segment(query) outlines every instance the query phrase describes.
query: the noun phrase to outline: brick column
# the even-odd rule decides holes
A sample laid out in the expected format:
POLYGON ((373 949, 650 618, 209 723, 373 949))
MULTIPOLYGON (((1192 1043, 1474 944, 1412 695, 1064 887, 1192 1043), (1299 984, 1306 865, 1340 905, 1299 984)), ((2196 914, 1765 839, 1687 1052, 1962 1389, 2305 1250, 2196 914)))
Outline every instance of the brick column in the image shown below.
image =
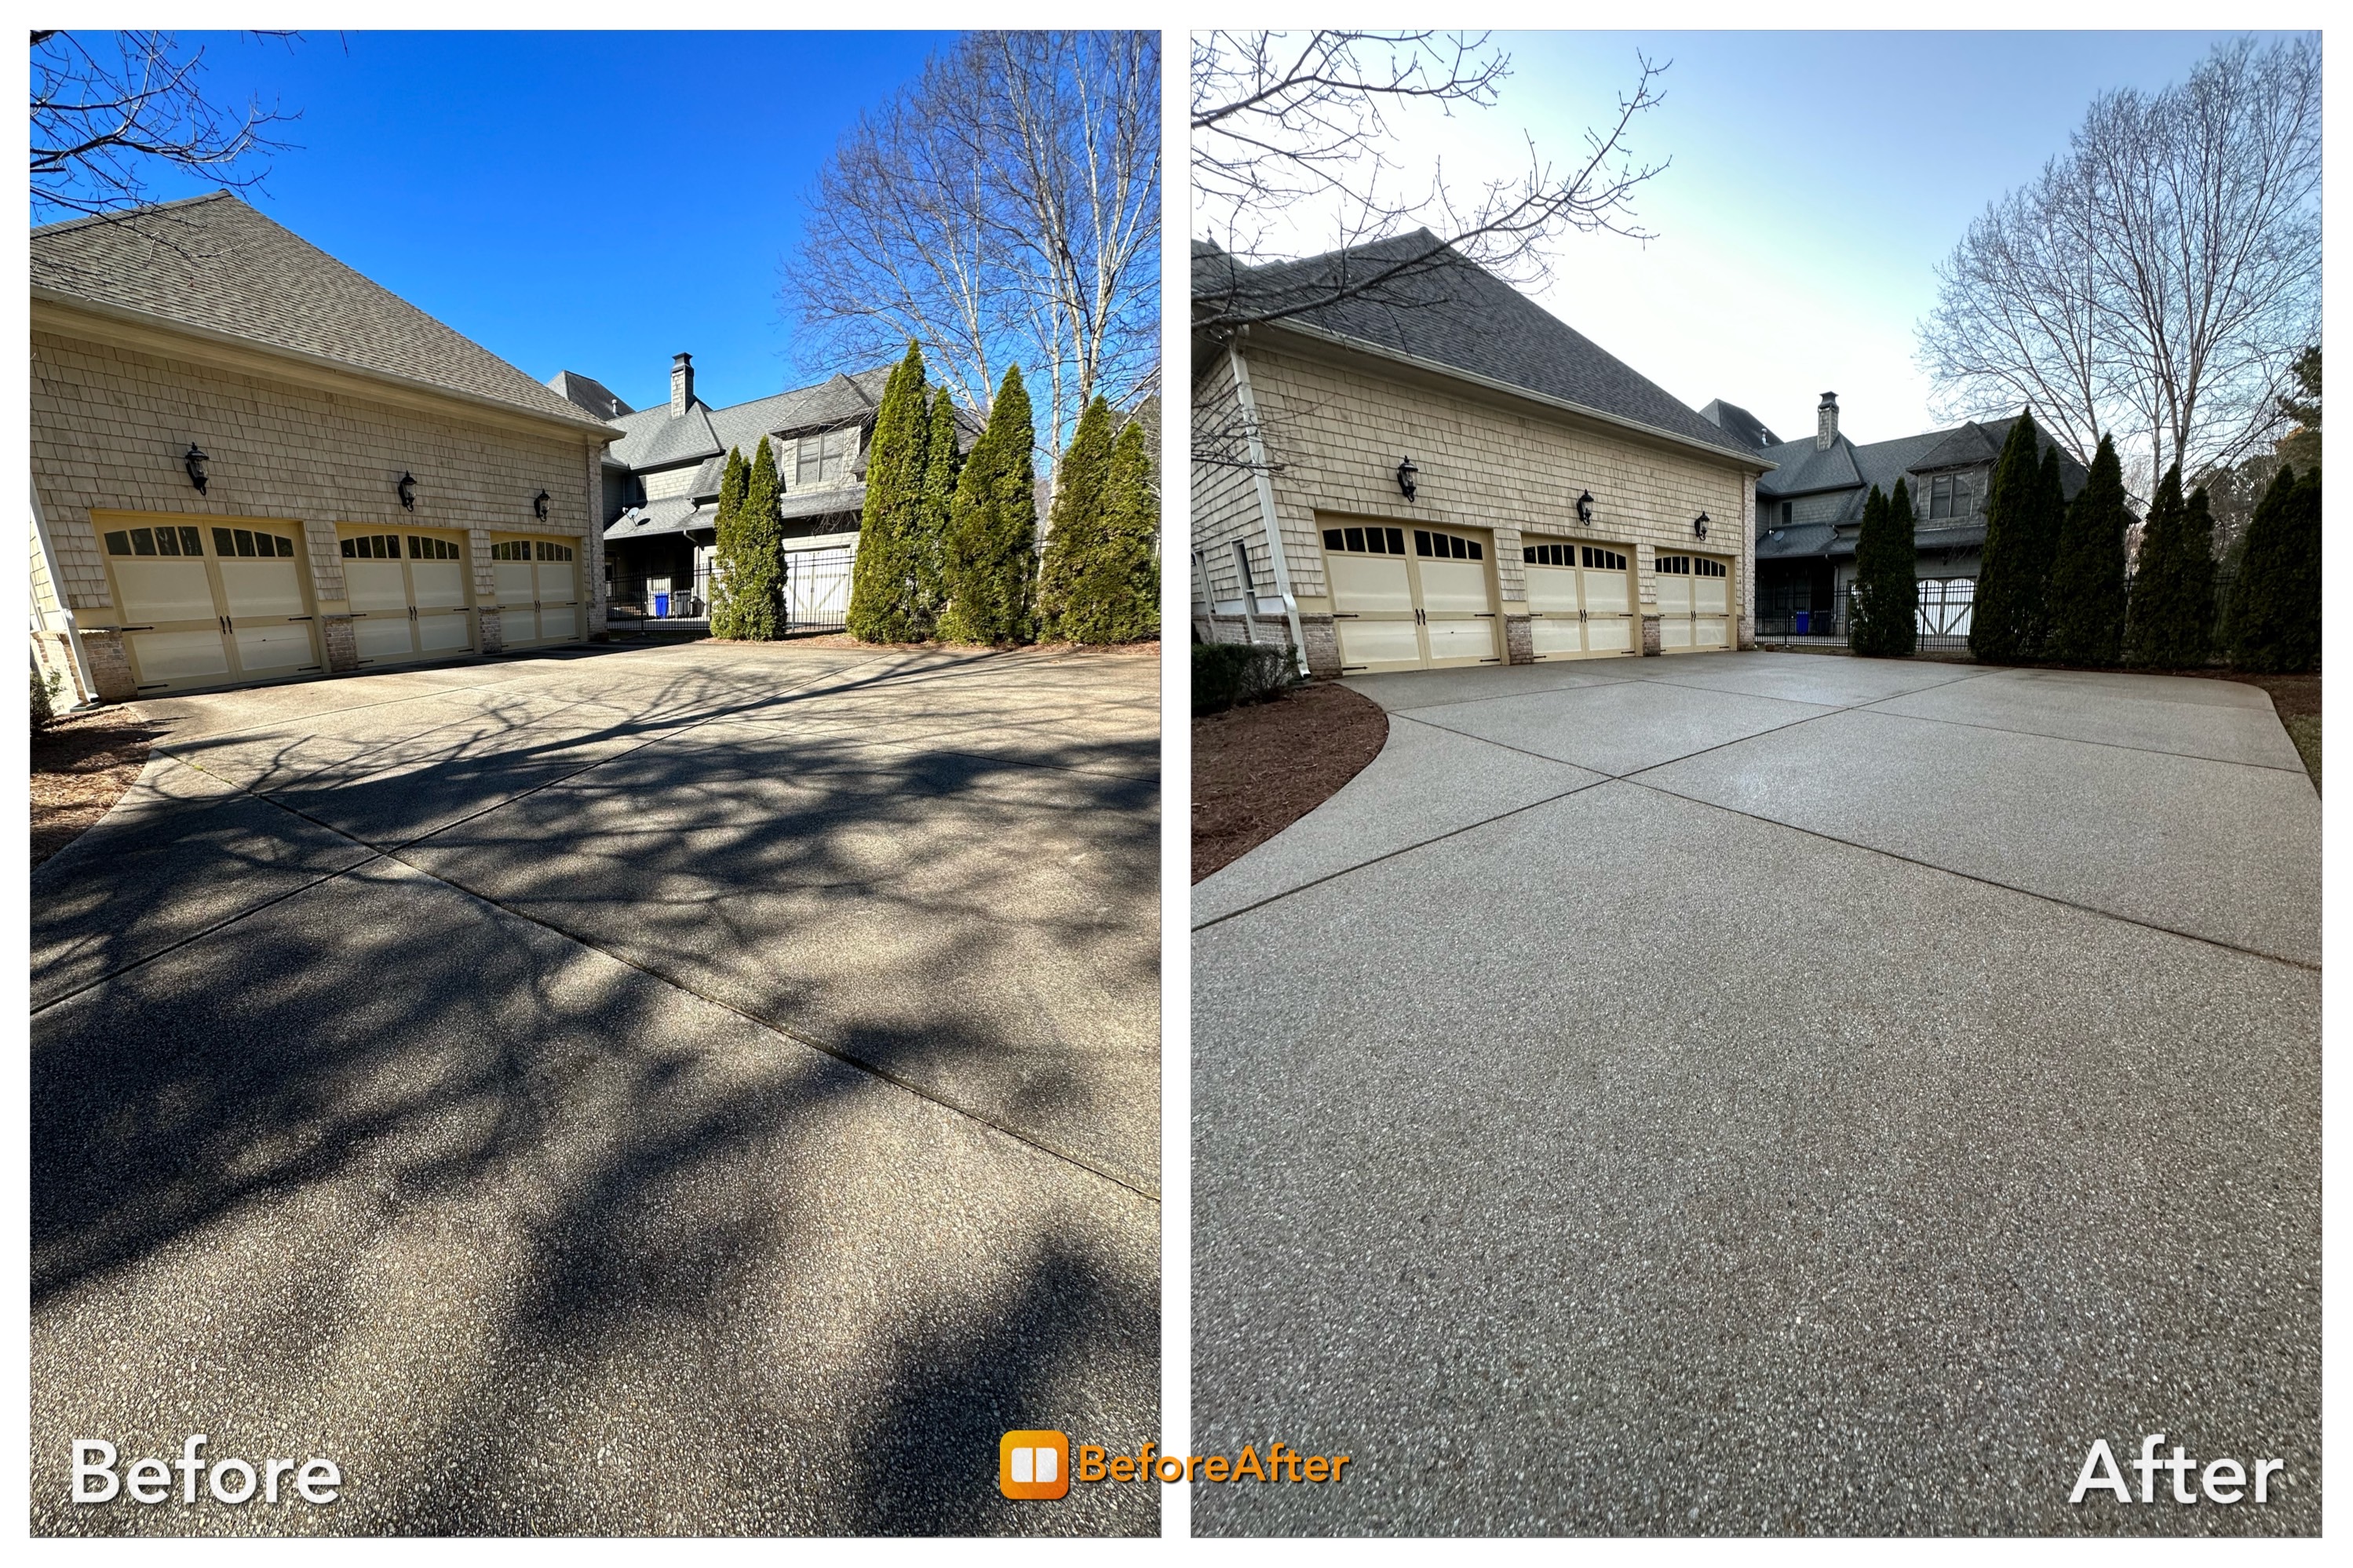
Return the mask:
POLYGON ((1535 661, 1533 652, 1531 620, 1527 615, 1505 615, 1503 618, 1505 638, 1506 663, 1515 665, 1531 664, 1535 661))
POLYGON ((1641 654, 1646 657, 1660 656, 1662 649, 1661 616, 1654 614, 1641 616, 1641 654))

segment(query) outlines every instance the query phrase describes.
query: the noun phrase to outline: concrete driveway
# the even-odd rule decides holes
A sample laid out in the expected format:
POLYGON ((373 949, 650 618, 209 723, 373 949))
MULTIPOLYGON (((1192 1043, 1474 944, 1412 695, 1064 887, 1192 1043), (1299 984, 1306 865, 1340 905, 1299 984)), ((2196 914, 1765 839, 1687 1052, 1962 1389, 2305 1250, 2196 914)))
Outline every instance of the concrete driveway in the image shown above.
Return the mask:
POLYGON ((1194 889, 1194 1443, 1202 1452, 1281 1438, 1303 1452, 1354 1451, 1345 1485, 1197 1488, 1195 1530, 1209 1533, 2315 1532, 2320 1525, 2319 802, 2263 691, 2225 682, 1763 653, 1422 673, 1351 681, 1391 712, 1387 750, 1323 808, 1194 889), (2096 1438, 2129 1465, 2155 1432, 2198 1460, 2284 1458, 2267 1504, 2173 1503, 2067 1499, 2096 1438))
POLYGON ((172 731, 132 796, 35 876, 32 902, 32 1442, 36 1532, 1157 1532, 1155 1488, 1084 1487, 1061 1503, 1009 1504, 996 1490, 997 1440, 1010 1426, 1051 1426, 1115 1448, 1158 1434, 1157 659, 694 646, 509 660, 142 704, 172 731), (347 1478, 334 1507, 68 1505, 70 1438, 175 1458, 187 1433, 207 1433, 210 1458, 326 1455, 347 1478))

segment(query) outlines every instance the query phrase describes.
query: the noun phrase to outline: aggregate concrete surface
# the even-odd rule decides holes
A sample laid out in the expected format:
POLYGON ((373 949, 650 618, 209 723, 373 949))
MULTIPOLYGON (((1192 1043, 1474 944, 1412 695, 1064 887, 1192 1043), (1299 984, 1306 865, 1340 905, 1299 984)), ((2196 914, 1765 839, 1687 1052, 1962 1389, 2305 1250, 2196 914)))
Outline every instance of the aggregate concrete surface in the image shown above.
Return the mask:
POLYGON ((997 1493, 998 1436, 1029 1426, 1130 1450, 1158 1435, 1158 662, 1151 658, 688 647, 562 654, 142 703, 172 730, 123 805, 34 875, 32 908, 32 1528, 36 1533, 1157 1533, 1156 1487, 1082 1486, 1059 1503, 1010 1503, 997 1493), (201 1431, 207 1459, 331 1457, 345 1480, 333 1505, 185 1503, 69 1503, 72 1439, 173 1458, 201 1431))
POLYGON ((2320 1529, 2319 803, 2260 690, 2226 682, 1757 653, 1422 673, 1351 681, 1392 712, 1390 751, 1316 812, 1194 889, 1194 1448, 1353 1453, 1344 1483, 1196 1487, 1198 1534, 2306 1534, 2320 1529), (2267 1503, 2174 1502, 2166 1470, 2145 1505, 2132 1462, 2156 1432, 2197 1461, 2284 1459, 2267 1503), (2068 1500, 2095 1439, 2114 1449, 2137 1500, 2068 1500))

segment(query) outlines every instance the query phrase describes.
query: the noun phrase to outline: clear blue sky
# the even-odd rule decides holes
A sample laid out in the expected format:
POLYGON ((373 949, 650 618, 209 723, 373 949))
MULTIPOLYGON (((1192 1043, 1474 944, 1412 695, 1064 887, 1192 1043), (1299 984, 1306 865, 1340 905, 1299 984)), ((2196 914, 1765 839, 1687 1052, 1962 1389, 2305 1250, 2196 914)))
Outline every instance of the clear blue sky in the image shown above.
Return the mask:
MULTIPOLYGON (((210 93, 238 103, 253 89, 301 113, 255 205, 296 233, 543 381, 563 368, 596 376, 635 407, 665 400, 671 354, 693 353, 699 395, 715 406, 768 395, 801 382, 777 299, 783 261, 797 247, 801 195, 848 123, 913 75, 945 34, 311 33, 290 49, 237 35, 182 35, 206 44, 210 93)), ((209 187, 156 184, 164 198, 209 187)))
MULTIPOLYGON (((1525 167, 1525 133, 1558 163, 1578 152, 1584 129, 1614 117, 1616 96, 1637 79, 1636 50, 1673 64, 1662 79, 1666 101, 1636 121, 1636 151, 1672 166, 1640 193, 1638 215, 1660 237, 1645 247, 1612 236, 1572 236, 1559 243, 1546 306, 1695 408, 1718 396, 1748 407, 1787 439, 1811 434, 1819 393, 1839 392, 1845 432, 1860 441, 1891 438, 1930 428, 1926 379, 1913 367, 1913 325, 1935 302, 1934 269, 1986 204, 2037 174, 2102 89, 2179 80, 2225 33, 1630 33, 1557 32, 1506 35, 1515 69, 1493 110, 1409 120, 1399 161, 1423 172, 1441 153, 1451 184, 1513 174, 1525 167)), ((1303 232, 1298 249, 1324 247, 1303 232)))

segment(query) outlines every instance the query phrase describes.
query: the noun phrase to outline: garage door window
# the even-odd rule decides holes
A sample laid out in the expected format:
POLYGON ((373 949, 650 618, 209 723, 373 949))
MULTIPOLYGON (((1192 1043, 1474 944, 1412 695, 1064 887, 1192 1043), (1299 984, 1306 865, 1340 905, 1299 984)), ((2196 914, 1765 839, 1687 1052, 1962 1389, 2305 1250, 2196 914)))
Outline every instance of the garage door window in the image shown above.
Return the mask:
POLYGON ((543 541, 535 542, 538 561, 543 562, 570 563, 574 558, 574 552, 571 546, 543 541))
POLYGON ((421 536, 406 536, 411 560, 461 560, 461 553, 456 543, 448 540, 421 536))
POLYGON ((374 534, 346 538, 341 541, 341 555, 346 559, 398 560, 401 556, 398 535, 374 534))
POLYGON ((108 532, 105 537, 110 554, 120 556, 201 556, 203 552, 198 530, 193 527, 166 527, 158 529, 142 528, 108 532))
POLYGON ((1327 552, 1398 555, 1406 554, 1403 530, 1397 528, 1362 527, 1327 529, 1324 531, 1324 543, 1327 552))
POLYGON ((1482 545, 1478 542, 1434 531, 1416 530, 1415 534, 1416 554, 1419 557, 1477 561, 1483 560, 1482 545))

